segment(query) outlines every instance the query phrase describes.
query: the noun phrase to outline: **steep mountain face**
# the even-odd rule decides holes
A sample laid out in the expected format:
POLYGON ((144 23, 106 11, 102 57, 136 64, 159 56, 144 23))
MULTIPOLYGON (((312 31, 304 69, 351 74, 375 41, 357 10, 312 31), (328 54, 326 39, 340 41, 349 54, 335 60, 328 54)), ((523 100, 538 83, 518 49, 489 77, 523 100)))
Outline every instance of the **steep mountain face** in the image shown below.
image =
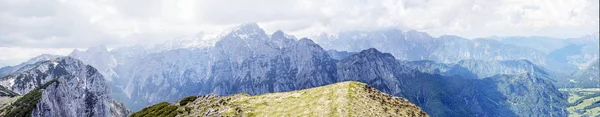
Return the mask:
POLYGON ((102 75, 96 69, 89 65, 84 64, 79 60, 69 57, 59 57, 59 58, 38 62, 30 69, 22 72, 9 75, 1 79, 2 85, 14 92, 25 95, 16 102, 21 102, 28 106, 18 103, 10 105, 9 109, 4 111, 5 114, 12 115, 15 111, 32 110, 24 112, 33 116, 40 116, 47 117, 51 116, 60 117, 99 116, 111 116, 112 113, 124 113, 125 115, 112 115, 115 116, 125 116, 126 110, 112 109, 110 105, 115 103, 110 96, 110 91, 106 82, 102 75))
MULTIPOLYGON (((133 110, 137 110, 148 105, 164 101, 175 101, 188 95, 207 94, 212 93, 222 95, 239 93, 258 94, 273 92, 289 91, 333 83, 336 73, 335 60, 330 58, 326 51, 309 39, 297 39, 280 31, 276 31, 271 35, 266 35, 262 29, 255 24, 244 24, 220 35, 214 46, 209 48, 185 48, 156 52, 152 52, 142 47, 118 48, 110 52, 118 64, 113 69, 120 77, 113 82, 114 96, 120 100, 124 100, 126 106, 133 110), (137 52, 126 52, 129 50, 137 52)), ((94 61, 94 58, 82 58, 86 61, 94 61)), ((90 54, 94 52, 84 51, 90 54)))
POLYGON ((198 115, 205 116, 400 116, 427 117, 428 115, 418 107, 405 99, 398 97, 393 97, 387 94, 381 92, 362 83, 356 82, 342 82, 324 86, 290 92, 272 93, 262 95, 252 96, 245 94, 239 94, 227 96, 217 96, 213 95, 203 96, 192 96, 185 98, 177 103, 171 104, 164 102, 146 108, 139 112, 134 113, 132 117, 153 116, 194 116, 198 115), (168 113, 160 113, 164 111, 168 113))
POLYGON ((498 78, 493 77, 481 79, 467 79, 459 77, 449 77, 431 74, 423 73, 397 62, 391 54, 381 53, 374 49, 369 49, 349 57, 337 63, 339 80, 343 81, 352 80, 363 82, 368 84, 384 92, 394 95, 403 97, 423 108, 429 114, 433 116, 538 116, 566 116, 567 112, 563 109, 566 107, 565 98, 553 85, 547 78, 543 77, 540 78, 534 75, 527 77, 510 76, 498 78), (553 106, 544 105, 543 102, 556 102, 553 106), (522 107, 525 105, 513 104, 517 102, 522 103, 527 103, 527 107, 522 107), (528 103, 528 101, 534 101, 537 103, 528 103), (519 84, 514 86, 508 84, 519 84))
POLYGON ((325 48, 344 51, 358 51, 370 48, 376 48, 384 52, 389 52, 398 59, 414 61, 417 60, 431 60, 446 63, 451 63, 469 59, 482 60, 510 60, 527 59, 538 65, 546 65, 546 54, 530 48, 506 44, 493 40, 486 40, 482 39, 474 40, 470 40, 455 36, 442 36, 438 38, 434 38, 423 32, 411 31, 404 32, 397 29, 384 29, 386 30, 371 31, 365 32, 357 31, 343 32, 336 34, 322 34, 316 38, 316 42, 325 48))
POLYGON ((570 83, 575 87, 592 88, 596 88, 600 87, 600 66, 599 59, 596 59, 592 64, 588 65, 588 67, 573 74, 572 78, 570 79, 571 81, 570 83))
MULTIPOLYGON (((335 60, 329 58, 326 52, 316 44, 308 39, 303 39, 297 40, 293 38, 287 38, 282 32, 278 31, 271 36, 271 41, 266 35, 260 34, 253 38, 239 38, 244 36, 237 36, 240 32, 233 32, 225 36, 221 41, 217 42, 211 53, 215 59, 211 75, 209 79, 213 88, 208 91, 218 94, 230 94, 242 92, 252 94, 258 94, 270 92, 289 91, 300 88, 319 86, 325 84, 332 83, 335 69, 335 60), (235 51, 242 51, 241 53, 235 51)), ((253 25, 243 27, 245 28, 260 29, 253 25)))

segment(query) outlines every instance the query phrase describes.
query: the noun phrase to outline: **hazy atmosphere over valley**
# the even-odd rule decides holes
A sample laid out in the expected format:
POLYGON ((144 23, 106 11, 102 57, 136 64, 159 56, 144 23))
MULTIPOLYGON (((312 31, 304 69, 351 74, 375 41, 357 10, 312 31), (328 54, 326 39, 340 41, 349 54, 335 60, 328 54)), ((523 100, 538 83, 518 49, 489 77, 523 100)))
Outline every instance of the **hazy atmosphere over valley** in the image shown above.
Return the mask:
POLYGON ((526 116, 561 117, 600 116, 600 73, 599 54, 600 4, 598 0, 453 0, 289 0, 18 0, 0 0, 0 116, 72 117, 89 116, 99 117, 188 116, 366 116, 499 117, 526 116))

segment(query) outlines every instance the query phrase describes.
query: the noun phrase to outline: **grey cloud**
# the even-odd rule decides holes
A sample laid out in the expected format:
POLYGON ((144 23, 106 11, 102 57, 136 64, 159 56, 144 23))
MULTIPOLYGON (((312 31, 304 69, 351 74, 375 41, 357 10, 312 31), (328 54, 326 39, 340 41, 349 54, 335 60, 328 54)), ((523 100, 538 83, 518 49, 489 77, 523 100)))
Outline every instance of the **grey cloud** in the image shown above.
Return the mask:
POLYGON ((281 29, 287 32, 302 32, 300 36, 316 35, 321 32, 333 32, 351 30, 369 30, 381 28, 400 28, 404 30, 414 29, 436 35, 449 34, 470 37, 520 35, 561 36, 578 36, 598 31, 598 0, 566 1, 541 1, 552 3, 544 4, 537 1, 514 2, 519 0, 484 1, 478 0, 457 0, 453 1, 437 0, 331 0, 305 1, 265 0, 124 0, 82 1, 75 0, 62 2, 57 0, 0 0, 0 46, 16 47, 77 48, 82 48, 99 45, 107 45, 112 46, 160 42, 188 34, 194 34, 200 31, 207 31, 207 34, 212 34, 224 27, 242 23, 257 22, 272 31, 281 29), (551 33, 543 33, 544 30, 564 30, 563 34, 551 33), (550 10, 558 12, 552 14, 542 14, 550 10), (562 7, 552 7, 558 3, 562 7))

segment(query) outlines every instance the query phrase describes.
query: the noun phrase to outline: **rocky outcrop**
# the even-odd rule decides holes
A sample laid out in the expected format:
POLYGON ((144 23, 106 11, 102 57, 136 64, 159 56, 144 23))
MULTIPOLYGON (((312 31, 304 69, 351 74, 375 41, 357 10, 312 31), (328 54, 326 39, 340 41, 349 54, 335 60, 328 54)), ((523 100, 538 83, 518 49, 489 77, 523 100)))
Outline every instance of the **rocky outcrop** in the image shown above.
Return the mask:
MULTIPOLYGON (((127 112, 121 108, 113 108, 112 104, 115 103, 112 98, 108 85, 102 75, 93 67, 71 57, 60 57, 58 58, 36 63, 33 68, 20 73, 10 75, 3 78, 1 82, 11 82, 3 85, 20 94, 25 95, 22 101, 17 100, 17 102, 24 102, 34 104, 26 107, 18 107, 22 104, 13 104, 11 108, 26 108, 25 110, 31 109, 31 111, 23 111, 35 117, 71 117, 92 116, 97 117, 120 116, 126 116, 127 112)), ((7 113, 12 113, 9 109, 7 113)))

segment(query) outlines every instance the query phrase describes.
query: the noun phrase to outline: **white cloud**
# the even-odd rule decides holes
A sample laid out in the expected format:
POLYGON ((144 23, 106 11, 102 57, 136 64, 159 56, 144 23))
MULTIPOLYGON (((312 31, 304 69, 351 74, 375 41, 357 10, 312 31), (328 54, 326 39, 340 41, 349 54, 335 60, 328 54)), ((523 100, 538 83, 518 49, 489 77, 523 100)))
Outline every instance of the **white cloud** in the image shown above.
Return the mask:
MULTIPOLYGON (((427 32, 435 36, 446 34, 457 35, 470 38, 492 36, 526 36, 533 35, 559 37, 575 37, 597 32, 599 27, 599 0, 451 0, 298 0, 294 1, 282 0, 84 0, 0 0, 0 47, 43 48, 83 48, 99 45, 106 45, 110 47, 135 44, 154 43, 160 42, 184 35, 190 35, 202 31, 211 36, 217 35, 223 30, 233 25, 251 22, 257 22, 268 32, 280 30, 302 37, 315 35, 321 32, 334 32, 350 30, 368 30, 385 27, 394 27, 406 30, 412 29, 427 32)), ((0 51, 0 55, 8 55, 8 52, 0 51)))

